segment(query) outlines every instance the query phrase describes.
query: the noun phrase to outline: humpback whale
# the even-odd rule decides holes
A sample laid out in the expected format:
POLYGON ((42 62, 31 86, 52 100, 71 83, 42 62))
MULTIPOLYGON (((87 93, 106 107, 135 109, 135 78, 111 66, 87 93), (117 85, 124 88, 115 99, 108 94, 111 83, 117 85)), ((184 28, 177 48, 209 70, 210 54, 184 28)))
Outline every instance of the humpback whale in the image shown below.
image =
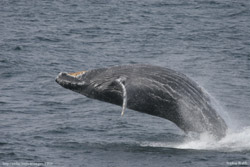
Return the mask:
POLYGON ((122 106, 122 116, 124 113, 126 108, 164 118, 172 122, 185 132, 193 132, 202 133, 207 132, 219 139, 225 136, 227 128, 225 121, 222 118, 216 111, 212 104, 211 99, 207 92, 195 82, 182 73, 166 68, 157 66, 137 64, 135 65, 125 65, 106 68, 93 69, 88 71, 82 71, 74 73, 70 73, 60 72, 55 81, 63 87, 84 95, 87 97, 122 106))

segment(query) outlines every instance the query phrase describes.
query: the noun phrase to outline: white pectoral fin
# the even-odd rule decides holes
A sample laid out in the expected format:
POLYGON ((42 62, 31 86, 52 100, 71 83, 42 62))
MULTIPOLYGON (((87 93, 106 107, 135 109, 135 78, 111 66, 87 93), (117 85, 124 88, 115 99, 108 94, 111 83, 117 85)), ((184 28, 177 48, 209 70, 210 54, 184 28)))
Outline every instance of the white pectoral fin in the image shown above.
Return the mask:
POLYGON ((123 100, 122 109, 121 116, 123 116, 127 105, 127 91, 125 86, 123 82, 125 81, 124 78, 119 78, 115 80, 117 81, 116 82, 121 86, 123 94, 123 100))

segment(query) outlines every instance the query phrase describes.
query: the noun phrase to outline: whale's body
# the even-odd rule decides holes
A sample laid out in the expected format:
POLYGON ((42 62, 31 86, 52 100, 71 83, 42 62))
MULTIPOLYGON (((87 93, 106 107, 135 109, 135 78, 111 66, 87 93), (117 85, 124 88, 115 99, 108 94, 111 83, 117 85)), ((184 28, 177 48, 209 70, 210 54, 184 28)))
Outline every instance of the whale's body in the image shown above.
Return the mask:
POLYGON ((84 95, 90 98, 96 99, 118 105, 123 106, 123 113, 125 108, 126 107, 141 112, 160 117, 170 120, 180 128, 186 132, 191 131, 201 133, 208 132, 219 138, 223 137, 226 132, 227 126, 223 119, 217 114, 211 103, 209 95, 196 83, 183 74, 170 69, 156 66, 146 65, 125 65, 108 68, 103 68, 75 73, 60 73, 56 79, 57 83, 66 88, 84 95))

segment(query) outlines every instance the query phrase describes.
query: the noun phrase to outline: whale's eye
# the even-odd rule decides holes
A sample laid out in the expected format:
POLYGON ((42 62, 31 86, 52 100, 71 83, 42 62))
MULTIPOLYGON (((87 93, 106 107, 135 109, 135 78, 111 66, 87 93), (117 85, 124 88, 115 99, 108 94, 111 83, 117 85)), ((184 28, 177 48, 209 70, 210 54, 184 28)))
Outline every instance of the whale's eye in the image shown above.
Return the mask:
POLYGON ((108 85, 107 87, 109 90, 118 91, 120 90, 120 87, 116 80, 115 81, 111 81, 108 85))
POLYGON ((112 81, 111 83, 110 81, 109 87, 114 87, 118 84, 116 82, 112 81))

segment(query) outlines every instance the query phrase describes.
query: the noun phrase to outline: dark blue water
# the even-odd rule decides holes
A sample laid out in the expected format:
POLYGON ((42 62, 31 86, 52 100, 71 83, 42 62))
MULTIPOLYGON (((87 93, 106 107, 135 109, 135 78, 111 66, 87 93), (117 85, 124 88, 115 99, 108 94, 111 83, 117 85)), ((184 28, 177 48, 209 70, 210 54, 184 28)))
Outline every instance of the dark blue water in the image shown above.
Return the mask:
POLYGON ((51 0, 0 0, 0 166, 67 166, 113 167, 122 166, 126 167, 137 166, 161 167, 170 166, 245 166, 250 164, 250 31, 250 1, 216 0, 212 1, 200 0, 174 0, 170 1, 152 0, 139 1, 115 0, 74 0, 70 1, 64 0, 55 1, 51 0), (185 134, 172 123, 163 119, 128 110, 120 117, 121 107, 116 106, 90 99, 60 87, 54 80, 60 71, 72 72, 117 65, 138 63, 151 64, 174 69, 187 75, 204 87, 217 101, 218 111, 227 122, 230 128, 227 136, 220 141, 215 141, 204 134, 199 139, 195 139, 185 134))

